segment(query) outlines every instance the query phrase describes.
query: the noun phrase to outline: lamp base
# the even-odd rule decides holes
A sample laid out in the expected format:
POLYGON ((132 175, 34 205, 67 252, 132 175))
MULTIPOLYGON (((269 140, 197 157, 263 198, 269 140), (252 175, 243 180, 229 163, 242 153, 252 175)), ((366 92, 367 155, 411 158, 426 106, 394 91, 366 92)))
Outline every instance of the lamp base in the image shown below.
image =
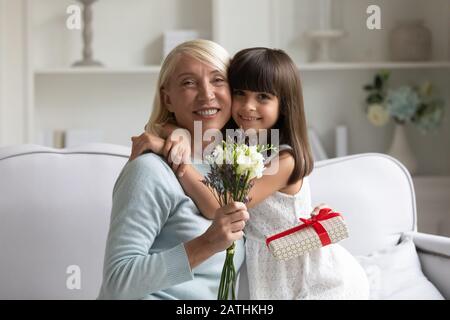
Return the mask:
POLYGON ((82 60, 78 61, 73 64, 72 63, 72 67, 103 67, 104 65, 100 62, 90 59, 86 59, 88 60, 82 60))

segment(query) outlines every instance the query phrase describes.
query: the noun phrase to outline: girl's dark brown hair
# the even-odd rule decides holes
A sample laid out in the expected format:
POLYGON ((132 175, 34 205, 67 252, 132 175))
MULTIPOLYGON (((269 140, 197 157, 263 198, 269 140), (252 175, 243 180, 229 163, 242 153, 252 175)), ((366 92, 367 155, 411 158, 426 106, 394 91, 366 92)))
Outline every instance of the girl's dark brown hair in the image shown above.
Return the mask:
POLYGON ((278 120, 272 129, 278 129, 280 134, 280 144, 289 144, 292 148, 292 154, 295 160, 295 164, 294 169, 289 179, 288 184, 292 184, 310 174, 313 169, 314 163, 307 133, 307 128, 304 108, 302 88, 298 70, 295 64, 287 54, 282 50, 259 47, 253 48, 245 49, 237 53, 232 60, 228 72, 228 78, 231 90, 249 90, 249 91, 270 93, 278 98, 280 110, 278 120))

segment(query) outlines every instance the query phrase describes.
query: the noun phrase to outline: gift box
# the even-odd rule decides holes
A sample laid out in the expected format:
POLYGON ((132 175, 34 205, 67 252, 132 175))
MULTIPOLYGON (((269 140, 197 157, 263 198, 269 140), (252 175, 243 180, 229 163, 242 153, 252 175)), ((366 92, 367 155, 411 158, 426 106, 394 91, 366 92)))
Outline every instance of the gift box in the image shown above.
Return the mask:
POLYGON ((328 245, 332 243, 336 243, 348 237, 348 229, 341 214, 333 211, 328 208, 320 210, 318 214, 313 216, 309 219, 300 218, 301 224, 266 237, 266 243, 270 251, 274 257, 280 260, 288 260, 328 245))

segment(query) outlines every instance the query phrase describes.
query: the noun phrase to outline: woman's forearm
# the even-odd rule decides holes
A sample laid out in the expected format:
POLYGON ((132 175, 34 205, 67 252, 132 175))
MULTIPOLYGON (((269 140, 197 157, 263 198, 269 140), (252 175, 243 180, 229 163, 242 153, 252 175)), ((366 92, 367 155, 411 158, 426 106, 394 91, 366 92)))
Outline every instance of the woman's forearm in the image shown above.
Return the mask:
POLYGON ((182 186, 185 192, 195 203, 202 214, 209 219, 214 219, 215 211, 220 207, 219 204, 212 193, 201 181, 205 178, 191 165, 187 165, 186 171, 183 176, 179 178, 180 183, 182 186))
POLYGON ((216 252, 209 248, 209 243, 205 240, 203 235, 185 243, 184 246, 189 262, 191 270, 209 258, 216 253, 216 252))

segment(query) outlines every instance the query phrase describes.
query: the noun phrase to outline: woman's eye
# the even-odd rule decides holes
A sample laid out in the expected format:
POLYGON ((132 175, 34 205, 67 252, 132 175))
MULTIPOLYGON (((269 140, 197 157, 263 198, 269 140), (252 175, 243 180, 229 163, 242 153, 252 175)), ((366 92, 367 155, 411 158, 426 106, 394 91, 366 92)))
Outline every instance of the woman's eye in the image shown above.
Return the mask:
POLYGON ((215 78, 214 81, 216 83, 221 83, 225 82, 225 79, 218 77, 220 78, 215 78))
POLYGON ((195 84, 196 83, 192 80, 184 80, 182 83, 183 86, 190 86, 195 84))

